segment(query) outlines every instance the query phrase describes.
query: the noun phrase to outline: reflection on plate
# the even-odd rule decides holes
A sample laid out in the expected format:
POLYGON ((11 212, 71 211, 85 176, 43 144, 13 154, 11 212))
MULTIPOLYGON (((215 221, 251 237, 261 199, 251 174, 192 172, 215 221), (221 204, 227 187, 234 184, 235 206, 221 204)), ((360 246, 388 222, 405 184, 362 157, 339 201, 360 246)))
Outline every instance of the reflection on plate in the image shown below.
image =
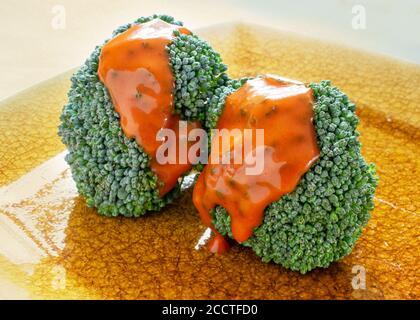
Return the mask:
POLYGON ((317 270, 304 275, 288 271, 274 264, 264 264, 248 249, 235 245, 226 255, 216 256, 201 247, 210 234, 202 225, 191 202, 190 190, 162 212, 137 219, 101 217, 78 196, 68 168, 63 159, 64 148, 56 134, 59 114, 66 99, 70 72, 26 91, 0 104, 0 298, 9 298, 278 298, 419 298, 418 279, 420 232, 418 173, 420 166, 420 111, 418 105, 420 98, 420 67, 386 58, 249 25, 225 25, 198 31, 221 52, 234 77, 266 73, 275 73, 309 82, 330 79, 359 105, 361 139, 366 160, 376 162, 380 179, 373 216, 351 255, 325 269, 317 270), (365 272, 366 286, 360 285, 360 272, 365 272))

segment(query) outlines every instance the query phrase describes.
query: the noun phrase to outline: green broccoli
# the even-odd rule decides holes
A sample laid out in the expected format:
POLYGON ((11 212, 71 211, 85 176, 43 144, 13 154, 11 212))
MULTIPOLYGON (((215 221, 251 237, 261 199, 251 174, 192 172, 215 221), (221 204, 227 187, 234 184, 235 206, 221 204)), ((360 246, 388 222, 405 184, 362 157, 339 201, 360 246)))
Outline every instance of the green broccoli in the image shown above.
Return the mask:
MULTIPOLYGON (((150 158, 134 139, 127 139, 120 126, 119 116, 115 110, 108 91, 98 78, 98 66, 102 45, 97 47, 80 69, 76 71, 71 80, 71 88, 68 94, 68 102, 64 107, 60 118, 59 133, 69 152, 66 158, 80 194, 84 196, 89 206, 97 207, 100 214, 111 216, 139 216, 150 210, 159 210, 179 194, 180 184, 164 196, 160 198, 158 188, 160 182, 149 166, 150 158)), ((194 35, 185 35, 175 32, 175 38, 167 47, 175 82, 174 97, 174 110, 185 120, 204 120, 208 100, 215 88, 224 83, 226 67, 222 62, 220 56, 204 41, 194 35)), ((112 33, 115 36, 125 31, 134 24, 143 23, 158 18, 172 24, 183 25, 166 14, 139 18, 134 23, 121 26, 112 33)))
MULTIPOLYGON (((348 97, 328 81, 323 81, 318 84, 310 84, 314 94, 314 121, 320 153, 319 159, 301 179, 295 190, 268 206, 265 211, 263 222, 243 245, 251 247, 264 262, 272 261, 292 270, 305 273, 317 267, 324 267, 350 253, 370 217, 370 212, 373 208, 373 197, 378 182, 374 166, 366 163, 361 154, 356 127, 359 121, 355 113, 355 104, 349 101, 348 97)), ((238 87, 217 88, 207 115, 207 128, 214 128, 222 111, 226 96, 238 87)), ((218 206, 212 210, 213 224, 220 234, 232 237, 229 215, 223 207, 218 206)))

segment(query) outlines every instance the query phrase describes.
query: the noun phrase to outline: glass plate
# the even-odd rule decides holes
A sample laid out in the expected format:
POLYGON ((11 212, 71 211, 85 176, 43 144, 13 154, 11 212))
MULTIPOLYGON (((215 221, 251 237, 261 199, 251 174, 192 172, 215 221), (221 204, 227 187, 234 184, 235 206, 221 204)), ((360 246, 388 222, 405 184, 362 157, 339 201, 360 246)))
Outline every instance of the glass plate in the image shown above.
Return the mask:
POLYGON ((305 275, 289 271, 272 263, 264 263, 250 250, 238 245, 222 256, 213 255, 202 245, 207 234, 191 202, 191 190, 161 212, 136 219, 101 217, 78 196, 68 168, 63 159, 65 149, 57 135, 58 120, 69 86, 69 72, 27 90, 0 103, 0 298, 56 298, 145 299, 149 298, 204 299, 286 299, 290 298, 387 299, 420 299, 418 271, 420 252, 419 182, 420 160, 420 66, 381 56, 248 24, 227 24, 197 31, 221 52, 232 76, 252 76, 259 73, 275 73, 307 82, 330 79, 356 102, 361 120, 360 129, 364 155, 368 161, 376 163, 380 181, 375 200, 376 207, 368 224, 351 254, 328 268, 315 270, 305 275), (358 282, 365 271, 366 285, 358 282))

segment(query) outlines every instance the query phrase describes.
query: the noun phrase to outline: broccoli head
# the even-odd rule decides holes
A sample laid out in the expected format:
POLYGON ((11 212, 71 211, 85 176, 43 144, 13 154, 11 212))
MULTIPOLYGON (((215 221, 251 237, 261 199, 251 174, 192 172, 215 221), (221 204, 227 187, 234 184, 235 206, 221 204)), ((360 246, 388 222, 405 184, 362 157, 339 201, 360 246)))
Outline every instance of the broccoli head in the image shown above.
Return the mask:
MULTIPOLYGON (((355 104, 349 101, 348 97, 328 81, 310 84, 314 97, 314 123, 320 154, 319 159, 303 176, 294 191, 281 197, 278 201, 273 202, 265 209, 263 223, 255 229, 252 236, 242 244, 253 249, 265 262, 272 261, 292 270, 304 273, 318 267, 324 267, 350 253, 370 217, 370 212, 373 208, 373 198, 377 183, 377 179, 374 166, 366 163, 361 154, 361 147, 356 128, 359 121, 355 113, 355 104)), ((227 95, 236 89, 231 86, 226 88, 218 88, 212 99, 212 104, 208 111, 207 126, 214 128, 223 109, 224 101, 227 95)), ((219 233, 232 237, 230 216, 223 207, 217 206, 212 210, 213 224, 219 233)))
MULTIPOLYGON (((179 192, 180 183, 163 197, 159 196, 159 180, 150 167, 151 158, 135 140, 127 138, 121 129, 119 114, 115 111, 110 94, 98 76, 99 57, 103 45, 99 45, 93 52, 83 65, 75 72, 71 79, 71 87, 68 93, 68 102, 64 107, 60 118, 59 133, 63 142, 68 148, 66 159, 70 167, 79 192, 84 196, 89 206, 97 207, 100 214, 111 216, 140 216, 150 210, 159 210, 174 198, 179 192)), ((209 45, 194 34, 184 35, 175 30, 173 39, 166 47, 174 80, 173 102, 174 110, 184 120, 204 120, 209 97, 213 95, 213 91, 226 79, 225 71, 226 67, 222 62, 220 56, 209 45)), ((163 15, 155 15, 140 18, 133 23, 122 26, 113 32, 113 38, 136 24, 144 23, 155 19, 160 19, 168 23, 182 26, 182 23, 169 16, 163 15)))

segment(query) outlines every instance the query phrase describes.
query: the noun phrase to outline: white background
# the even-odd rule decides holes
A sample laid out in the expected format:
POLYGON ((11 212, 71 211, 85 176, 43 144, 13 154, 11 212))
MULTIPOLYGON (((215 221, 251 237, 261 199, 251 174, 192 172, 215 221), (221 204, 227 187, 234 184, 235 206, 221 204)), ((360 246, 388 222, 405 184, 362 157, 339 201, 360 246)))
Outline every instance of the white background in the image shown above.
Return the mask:
POLYGON ((186 26, 192 29, 230 21, 250 22, 284 30, 288 30, 306 35, 381 53, 420 64, 420 0, 289 0, 179 0, 121 0, 117 1, 101 0, 0 0, 0 100, 30 86, 81 64, 96 44, 100 44, 118 26, 134 20, 138 17, 155 13, 166 13, 184 21, 186 26), (366 30, 356 30, 352 29, 352 6, 362 4, 366 9, 366 30), (53 8, 58 5, 65 8, 66 26, 63 30, 52 28, 53 8))

